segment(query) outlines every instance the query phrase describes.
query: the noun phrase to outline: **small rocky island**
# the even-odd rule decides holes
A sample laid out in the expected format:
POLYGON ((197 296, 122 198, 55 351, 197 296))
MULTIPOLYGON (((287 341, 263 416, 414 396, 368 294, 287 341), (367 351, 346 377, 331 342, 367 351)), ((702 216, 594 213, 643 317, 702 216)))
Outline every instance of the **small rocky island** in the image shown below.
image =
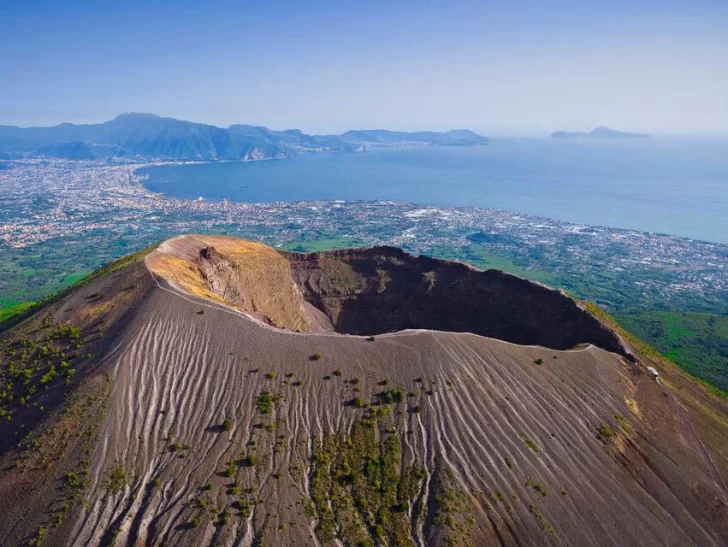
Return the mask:
POLYGON ((620 139, 649 138, 651 135, 646 134, 618 131, 605 126, 599 126, 588 133, 584 132, 577 132, 557 131, 551 134, 551 137, 560 139, 581 138, 610 139, 620 139))

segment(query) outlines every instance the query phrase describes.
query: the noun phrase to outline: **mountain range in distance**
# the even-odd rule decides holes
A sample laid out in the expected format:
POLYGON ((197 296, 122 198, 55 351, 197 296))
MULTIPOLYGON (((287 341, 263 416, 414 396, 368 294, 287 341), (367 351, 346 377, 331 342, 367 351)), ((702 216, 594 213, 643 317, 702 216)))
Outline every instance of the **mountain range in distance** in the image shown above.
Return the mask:
POLYGON ((0 126, 0 153, 14 157, 49 157, 79 160, 116 157, 127 158, 154 158, 168 160, 192 160, 203 161, 236 160, 246 161, 286 157, 306 153, 349 151, 362 151, 369 147, 415 145, 454 146, 480 146, 488 144, 490 139, 465 129, 442 132, 403 132, 383 130, 356 130, 337 135, 308 135, 297 129, 278 131, 259 126, 235 125, 225 128, 149 114, 127 113, 103 123, 79 125, 66 123, 51 127, 30 127, 0 126))
POLYGON ((584 132, 575 132, 557 131, 551 134, 551 138, 558 138, 562 139, 577 138, 614 139, 650 138, 650 135, 646 134, 618 131, 605 126, 601 126, 594 129, 588 133, 584 132))
MULTIPOLYGON (((0 125, 0 159, 19 159, 25 157, 43 157, 76 160, 85 160, 117 158, 192 161, 248 161, 288 157, 305 153, 350 152, 364 151, 368 148, 415 145, 472 147, 487 145, 491 139, 466 129, 437 132, 430 131, 406 132, 379 129, 367 130, 351 130, 339 135, 309 135, 297 129, 279 131, 260 126, 232 125, 227 128, 141 113, 126 113, 106 122, 95 124, 78 124, 65 123, 50 127, 22 127, 0 125)), ((587 133, 558 131, 551 134, 551 138, 566 139, 590 138, 603 140, 618 139, 650 138, 647 134, 624 132, 601 126, 587 133)))

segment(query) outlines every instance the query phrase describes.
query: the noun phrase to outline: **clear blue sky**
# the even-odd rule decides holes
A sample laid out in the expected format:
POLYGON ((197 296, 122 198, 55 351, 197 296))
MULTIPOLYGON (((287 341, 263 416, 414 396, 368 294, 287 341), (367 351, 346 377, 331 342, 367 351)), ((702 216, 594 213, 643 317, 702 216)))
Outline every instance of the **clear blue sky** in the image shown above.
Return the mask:
POLYGON ((379 127, 406 129, 469 127, 495 134, 548 132, 558 129, 587 129, 602 124, 622 129, 666 133, 728 133, 728 0, 632 0, 568 1, 522 0, 426 2, 381 1, 163 1, 0 0, 0 124, 28 125, 103 121, 125 111, 147 112, 227 126, 232 123, 262 124, 278 129, 294 127, 313 132, 336 132, 351 128, 379 127))

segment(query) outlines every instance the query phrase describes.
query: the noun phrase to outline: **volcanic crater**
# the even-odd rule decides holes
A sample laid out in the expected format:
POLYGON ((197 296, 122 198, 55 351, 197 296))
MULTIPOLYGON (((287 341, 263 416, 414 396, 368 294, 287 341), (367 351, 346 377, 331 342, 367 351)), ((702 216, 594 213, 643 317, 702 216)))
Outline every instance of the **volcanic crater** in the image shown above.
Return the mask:
POLYGON ((305 332, 334 332, 356 335, 374 335, 413 329, 467 332, 524 345, 536 345, 562 350, 589 343, 623 355, 631 355, 620 338, 574 301, 559 291, 496 270, 480 271, 461 263, 411 255, 397 248, 384 246, 365 249, 350 249, 305 254, 288 252, 271 253, 259 245, 246 242, 247 252, 242 251, 240 240, 211 236, 187 236, 168 241, 159 249, 160 257, 151 257, 152 270, 173 283, 178 281, 185 290, 211 292, 223 302, 241 311, 248 312, 274 326, 305 332), (194 283, 168 274, 174 270, 156 266, 170 258, 185 261, 190 269, 198 268, 198 277, 194 283), (286 318, 280 318, 281 306, 289 312, 286 318), (271 302, 271 295, 281 296, 271 302))

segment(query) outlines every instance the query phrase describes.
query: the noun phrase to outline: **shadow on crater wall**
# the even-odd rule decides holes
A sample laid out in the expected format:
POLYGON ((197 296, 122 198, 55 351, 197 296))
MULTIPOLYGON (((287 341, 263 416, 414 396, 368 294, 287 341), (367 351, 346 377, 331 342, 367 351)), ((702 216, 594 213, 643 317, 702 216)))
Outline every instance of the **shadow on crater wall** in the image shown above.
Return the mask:
POLYGON ((479 271, 459 263, 409 255, 399 249, 390 247, 369 248, 305 254, 283 253, 291 263, 293 277, 305 300, 326 315, 337 332, 361 335, 378 334, 407 329, 428 329, 459 332, 470 332, 519 344, 544 346, 556 349, 567 349, 588 342, 607 350, 626 355, 626 351, 620 339, 590 314, 560 292, 496 270, 479 271))

